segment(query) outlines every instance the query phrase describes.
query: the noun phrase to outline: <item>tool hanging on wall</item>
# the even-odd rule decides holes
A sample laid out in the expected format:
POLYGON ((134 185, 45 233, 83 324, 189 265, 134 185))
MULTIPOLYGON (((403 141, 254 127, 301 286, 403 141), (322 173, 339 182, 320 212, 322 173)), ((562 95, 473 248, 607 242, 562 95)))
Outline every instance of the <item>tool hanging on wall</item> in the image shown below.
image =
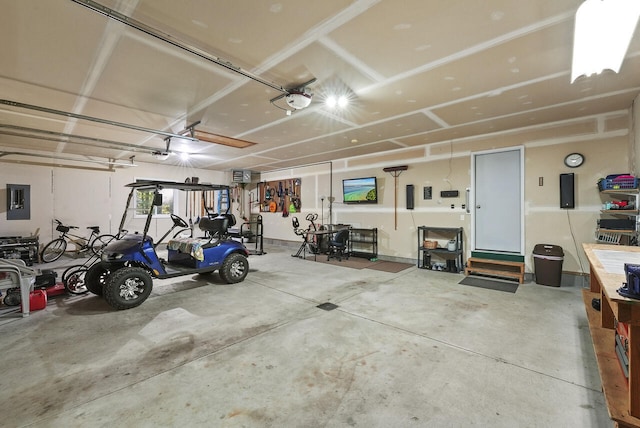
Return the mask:
MULTIPOLYGON (((287 201, 288 195, 285 187, 285 190, 281 199, 282 203, 282 216, 284 217, 288 217, 289 215, 289 211, 287 201)), ((286 182, 285 185, 286 187, 286 182)))
POLYGON ((389 172, 394 178, 394 214, 395 230, 397 230, 397 183, 399 175, 404 171, 408 169, 407 164, 402 166, 389 167, 383 168, 383 172, 389 172))
POLYGON ((188 218, 189 202, 188 194, 186 195, 185 196, 185 209, 184 218, 188 218))
POLYGON ((190 216, 189 221, 190 226, 193 228, 193 225, 197 223, 197 221, 195 222, 193 216, 197 216, 196 217, 198 216, 196 209, 197 211, 197 198, 195 194, 195 192, 187 192, 190 193, 192 206, 192 216, 190 216))
POLYGON ((204 216, 206 212, 206 205, 203 192, 201 192, 201 196, 199 201, 200 211, 200 218, 204 217, 204 216))
POLYGON ((294 180, 291 180, 290 185, 290 202, 288 210, 291 213, 297 213, 296 209, 294 201, 295 201, 296 197, 294 182, 294 180))
POLYGON ((244 212, 244 207, 242 199, 243 199, 244 193, 245 185, 243 182, 242 184, 236 185, 237 197, 237 205, 236 210, 238 211, 239 215, 240 218, 245 219, 244 212))

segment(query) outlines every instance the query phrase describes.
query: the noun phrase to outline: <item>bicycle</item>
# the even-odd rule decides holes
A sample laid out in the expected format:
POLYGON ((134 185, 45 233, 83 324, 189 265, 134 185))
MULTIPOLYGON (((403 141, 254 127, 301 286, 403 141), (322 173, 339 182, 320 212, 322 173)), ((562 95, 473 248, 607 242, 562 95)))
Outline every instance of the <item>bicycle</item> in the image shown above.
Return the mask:
POLYGON ((90 252, 95 255, 100 255, 102 249, 112 240, 116 237, 109 234, 100 234, 99 226, 91 226, 86 228, 92 230, 89 238, 84 237, 70 233, 70 230, 79 228, 76 226, 67 226, 55 218, 57 224, 56 231, 60 232, 60 236, 45 245, 41 253, 41 260, 45 263, 52 262, 60 258, 67 248, 68 242, 71 242, 75 247, 75 251, 78 255, 90 252))
MULTIPOLYGON (((99 262, 101 257, 100 254, 94 254, 83 263, 69 266, 62 274, 61 279, 66 290, 71 294, 84 294, 89 291, 85 284, 85 275, 89 269, 95 264, 99 262)), ((129 232, 126 230, 121 230, 113 239, 120 239, 129 232)))

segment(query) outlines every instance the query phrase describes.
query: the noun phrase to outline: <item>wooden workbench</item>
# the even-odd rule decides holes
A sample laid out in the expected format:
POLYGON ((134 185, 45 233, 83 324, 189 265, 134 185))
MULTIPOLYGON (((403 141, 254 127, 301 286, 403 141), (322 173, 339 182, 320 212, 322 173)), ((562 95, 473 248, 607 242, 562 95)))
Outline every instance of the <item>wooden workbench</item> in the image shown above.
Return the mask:
POLYGON ((640 247, 594 244, 582 244, 590 264, 590 291, 584 290, 583 297, 587 312, 595 353, 597 360, 603 389, 610 416, 620 427, 640 427, 640 300, 628 299, 616 293, 626 279, 623 270, 623 264, 617 269, 612 269, 612 264, 601 260, 600 256, 613 255, 615 260, 623 260, 629 263, 640 263, 640 247), (627 384, 618 362, 615 350, 614 319, 628 324, 629 379, 627 384), (602 300, 600 312, 593 309, 591 303, 593 297, 598 297, 602 300))

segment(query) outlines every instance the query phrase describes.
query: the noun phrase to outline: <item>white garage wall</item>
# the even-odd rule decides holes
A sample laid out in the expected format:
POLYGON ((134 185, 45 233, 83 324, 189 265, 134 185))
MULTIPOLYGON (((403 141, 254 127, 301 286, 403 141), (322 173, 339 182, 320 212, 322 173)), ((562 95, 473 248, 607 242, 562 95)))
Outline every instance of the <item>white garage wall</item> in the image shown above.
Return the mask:
MULTIPOLYGON (((2 163, 0 170, 0 236, 29 236, 39 229, 40 243, 46 243, 58 234, 54 229, 54 218, 59 218, 62 222, 80 227, 80 234, 87 234, 86 226, 99 225, 102 233, 113 233, 117 231, 124 208, 129 189, 125 185, 139 178, 148 178, 175 181, 184 181, 186 177, 199 177, 200 181, 221 184, 228 184, 228 173, 184 167, 161 166, 142 163, 135 167, 112 171, 104 170, 90 170, 78 168, 46 167, 34 165, 2 163), (31 220, 6 220, 6 184, 26 184, 31 186, 31 220)), ((154 219, 149 233, 155 238, 162 236, 172 224, 169 219, 154 219)), ((130 219, 124 227, 131 231, 143 231, 144 219, 130 219)), ((184 200, 179 198, 177 206, 183 206, 184 200)), ((182 209, 178 214, 183 215, 182 209)))
MULTIPOLYGON (((360 227, 379 229, 379 255, 409 260, 417 258, 416 227, 422 225, 464 227, 466 245, 468 249, 469 217, 463 209, 465 187, 470 187, 470 156, 473 151, 520 145, 525 147, 525 229, 527 268, 531 270, 530 254, 536 243, 558 244, 565 250, 564 271, 584 272, 586 266, 581 244, 594 241, 594 233, 602 202, 596 186, 597 179, 610 174, 632 171, 631 156, 637 149, 634 144, 633 112, 622 111, 591 116, 564 122, 455 140, 431 145, 418 145, 383 154, 344 159, 305 167, 286 169, 263 174, 261 179, 271 181, 302 178, 302 212, 296 214, 302 226, 306 227, 305 215, 311 212, 324 215, 324 223, 348 223, 360 227), (378 176, 379 204, 372 206, 349 206, 342 203, 342 178, 378 176), (568 172, 576 173, 576 209, 562 210, 558 205, 558 174, 568 172), (398 179, 398 229, 394 228, 394 179, 382 167, 408 164, 410 167, 398 179), (570 171, 563 163, 564 155, 576 151, 585 154, 587 160, 582 167, 570 171), (414 210, 405 209, 405 184, 416 185, 416 205, 414 210), (439 199, 440 190, 459 189, 460 198, 439 199), (421 198, 423 186, 433 186, 434 198, 428 201, 421 198), (329 196, 331 187, 335 198, 329 218, 329 200, 321 201, 321 196, 329 196), (539 187, 540 176, 545 184, 539 187)), ((26 236, 40 228, 41 244, 52 238, 52 217, 83 227, 98 224, 106 232, 114 233, 118 227, 128 192, 123 186, 140 178, 153 178, 178 181, 197 175, 202 182, 231 184, 230 173, 146 164, 113 171, 94 171, 1 162, 0 167, 0 236, 26 236), (6 220, 6 183, 31 185, 31 220, 6 220)), ((248 209, 249 194, 258 195, 256 182, 247 185, 244 195, 245 212, 263 215, 265 239, 298 243, 299 239, 293 232, 291 217, 285 218, 279 213, 262 213, 256 204, 248 209)), ((172 226, 169 219, 154 219, 149 233, 157 239, 172 226)), ((145 219, 137 219, 124 224, 129 231, 142 231, 145 219)), ((240 221, 241 210, 234 204, 232 211, 240 221)))

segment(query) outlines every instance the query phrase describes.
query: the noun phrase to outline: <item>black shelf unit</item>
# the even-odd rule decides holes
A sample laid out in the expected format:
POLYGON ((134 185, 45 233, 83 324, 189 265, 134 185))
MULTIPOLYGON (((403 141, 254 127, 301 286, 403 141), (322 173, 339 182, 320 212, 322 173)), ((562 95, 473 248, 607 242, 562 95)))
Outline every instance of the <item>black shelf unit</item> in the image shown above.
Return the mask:
POLYGON ((377 258, 378 254, 377 228, 368 229, 358 228, 350 228, 350 233, 348 245, 349 245, 349 252, 351 256, 372 259, 377 258))
POLYGON ((599 220, 597 225, 596 236, 598 243, 617 245, 621 245, 638 246, 638 237, 640 233, 639 211, 640 195, 639 189, 635 188, 617 189, 600 190, 600 196, 617 200, 628 200, 636 208, 632 210, 622 209, 607 210, 603 209, 600 213, 613 217, 625 217, 632 221, 628 222, 633 224, 627 229, 609 229, 602 227, 599 220))
POLYGON ((446 262, 444 270, 457 273, 464 271, 464 252, 463 227, 455 228, 418 226, 418 254, 417 267, 423 269, 432 269, 431 258, 436 257, 446 262), (446 247, 430 248, 425 248, 424 243, 427 240, 431 241, 448 240, 446 241, 454 240, 456 244, 456 249, 450 252, 446 247))

